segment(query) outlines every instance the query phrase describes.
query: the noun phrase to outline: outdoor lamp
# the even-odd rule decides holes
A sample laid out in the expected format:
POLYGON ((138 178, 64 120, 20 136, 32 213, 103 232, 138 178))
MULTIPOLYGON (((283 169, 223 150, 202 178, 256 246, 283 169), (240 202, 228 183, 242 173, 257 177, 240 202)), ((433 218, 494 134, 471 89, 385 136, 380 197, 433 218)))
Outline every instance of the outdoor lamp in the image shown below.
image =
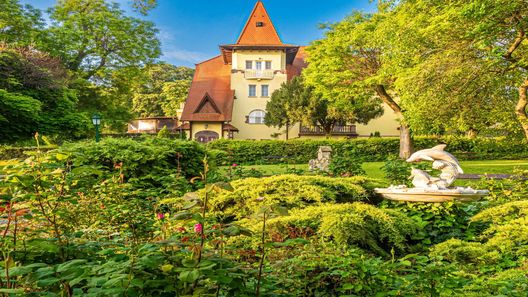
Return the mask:
POLYGON ((99 129, 99 127, 101 123, 101 116, 97 114, 94 114, 92 117, 92 122, 95 127, 96 131, 96 136, 95 134, 96 142, 99 142, 100 138, 99 129))

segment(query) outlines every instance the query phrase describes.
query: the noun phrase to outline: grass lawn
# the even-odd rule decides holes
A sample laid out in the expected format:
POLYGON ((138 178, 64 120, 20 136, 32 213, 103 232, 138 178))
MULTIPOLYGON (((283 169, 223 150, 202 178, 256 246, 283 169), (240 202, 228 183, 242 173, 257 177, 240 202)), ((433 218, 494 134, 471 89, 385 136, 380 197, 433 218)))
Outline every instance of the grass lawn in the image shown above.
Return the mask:
MULTIPOLYGON (((528 170, 528 160, 486 160, 482 161, 461 161, 461 166, 466 174, 512 174, 517 169, 528 170)), ((267 175, 285 174, 289 168, 301 169, 308 171, 308 164, 292 164, 290 165, 280 164, 278 165, 260 165, 242 166, 247 169, 255 168, 267 175)), ((384 179, 384 174, 381 168, 385 162, 368 162, 363 164, 363 167, 369 177, 380 179, 384 179)))

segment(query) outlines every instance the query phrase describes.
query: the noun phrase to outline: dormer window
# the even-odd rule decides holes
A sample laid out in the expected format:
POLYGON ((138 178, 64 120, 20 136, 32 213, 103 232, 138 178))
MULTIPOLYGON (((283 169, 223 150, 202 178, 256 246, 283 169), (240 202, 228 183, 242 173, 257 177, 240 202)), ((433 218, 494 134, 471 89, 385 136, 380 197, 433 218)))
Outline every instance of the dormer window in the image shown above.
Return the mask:
POLYGON ((262 22, 256 22, 256 27, 263 27, 264 25, 264 23, 262 22))

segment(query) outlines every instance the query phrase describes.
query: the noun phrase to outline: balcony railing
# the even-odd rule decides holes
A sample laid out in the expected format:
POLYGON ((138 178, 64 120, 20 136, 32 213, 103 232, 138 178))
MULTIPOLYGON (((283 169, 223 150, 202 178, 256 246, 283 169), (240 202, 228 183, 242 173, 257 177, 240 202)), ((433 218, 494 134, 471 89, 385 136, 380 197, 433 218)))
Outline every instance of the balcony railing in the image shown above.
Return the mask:
POLYGON ((274 71, 272 70, 258 70, 247 69, 245 72, 244 77, 245 75, 245 79, 265 79, 269 80, 274 78, 274 71))
MULTIPOLYGON (((334 126, 331 133, 333 135, 345 136, 354 137, 358 135, 356 131, 356 126, 354 125, 342 125, 338 126, 334 126)), ((308 127, 304 126, 300 126, 300 136, 322 136, 326 135, 325 131, 324 130, 321 126, 312 126, 308 127)))

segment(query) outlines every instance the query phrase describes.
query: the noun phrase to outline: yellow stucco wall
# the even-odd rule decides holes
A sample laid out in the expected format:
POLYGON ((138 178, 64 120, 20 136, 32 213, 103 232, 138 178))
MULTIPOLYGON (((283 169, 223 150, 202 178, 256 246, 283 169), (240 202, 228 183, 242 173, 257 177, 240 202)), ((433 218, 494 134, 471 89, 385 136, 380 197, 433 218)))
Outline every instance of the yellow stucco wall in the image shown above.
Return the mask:
MULTIPOLYGON (((263 124, 250 124, 246 123, 246 117, 254 110, 266 110, 266 105, 270 97, 261 97, 261 85, 269 85, 269 96, 276 90, 280 88, 281 84, 287 80, 287 76, 285 73, 285 55, 283 51, 277 50, 271 50, 267 51, 237 51, 233 53, 233 62, 232 69, 240 71, 231 74, 231 87, 235 92, 236 99, 234 101, 232 124, 239 129, 240 133, 235 133, 234 139, 273 139, 271 135, 275 133, 280 133, 285 129, 280 129, 269 127, 263 124), (275 73, 273 79, 246 79, 243 72, 245 69, 245 60, 256 61, 272 61, 272 70, 281 72, 275 73), (256 85, 257 97, 249 97, 249 85, 256 85)), ((281 135, 278 139, 285 139, 285 135, 281 135)))
POLYGON ((192 122, 192 139, 196 139, 196 133, 200 132, 201 131, 212 131, 218 133, 220 139, 221 137, 222 139, 222 124, 217 122, 192 122))
POLYGON ((359 137, 370 136, 371 133, 380 132, 380 136, 386 137, 399 136, 399 126, 398 117, 391 108, 387 104, 383 104, 384 109, 384 113, 381 117, 372 120, 366 125, 357 124, 356 127, 357 132, 359 135, 359 137))

